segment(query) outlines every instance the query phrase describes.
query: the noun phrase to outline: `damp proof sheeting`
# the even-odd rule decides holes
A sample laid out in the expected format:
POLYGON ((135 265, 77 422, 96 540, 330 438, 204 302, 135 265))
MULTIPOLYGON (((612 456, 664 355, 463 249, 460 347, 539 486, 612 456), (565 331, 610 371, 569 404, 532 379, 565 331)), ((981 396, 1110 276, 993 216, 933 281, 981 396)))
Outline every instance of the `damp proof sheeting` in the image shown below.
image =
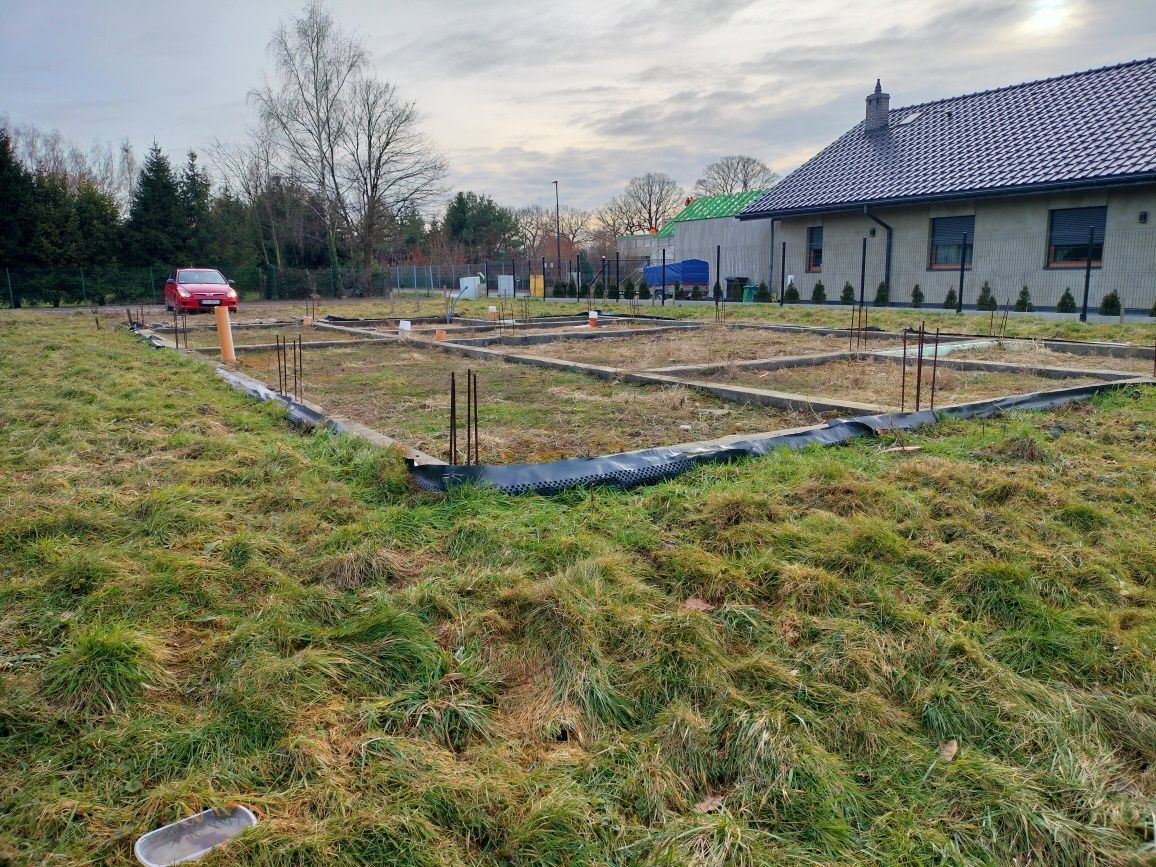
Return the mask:
POLYGON ((952 357, 967 360, 990 361, 1046 367, 1073 368, 1123 372, 1151 376, 1156 372, 1150 351, 1148 358, 1141 357, 1086 353, 1079 354, 1051 349, 1039 342, 1006 340, 994 346, 978 348, 960 347, 952 357))
MULTIPOLYGON (((330 414, 350 418, 437 458, 448 459, 450 372, 456 373, 459 384, 459 443, 464 445, 465 381, 467 368, 479 375, 479 428, 482 460, 497 463, 546 461, 812 424, 825 418, 814 413, 730 403, 688 388, 614 383, 575 373, 491 360, 480 360, 397 342, 306 351, 304 359, 304 397, 330 414)), ((277 381, 275 358, 271 352, 238 355, 239 369, 269 384, 277 381)))
POLYGON ((606 486, 627 488, 672 478, 697 466, 765 455, 775 448, 801 448, 812 445, 832 445, 893 430, 911 430, 944 418, 982 418, 1013 410, 1046 409, 1126 385, 1100 382, 1090 385, 1056 389, 1046 392, 1017 395, 940 410, 866 416, 834 421, 803 431, 773 433, 748 439, 680 447, 655 448, 588 459, 575 459, 536 464, 467 466, 421 465, 406 461, 416 483, 426 491, 441 492, 462 484, 484 484, 508 493, 530 493, 549 494, 576 487, 606 486))
MULTIPOLYGON (((854 401, 898 409, 904 396, 909 408, 914 406, 917 377, 914 356, 909 356, 906 375, 906 395, 902 394, 903 365, 896 361, 869 357, 829 362, 818 365, 765 370, 735 367, 699 377, 707 381, 841 401, 854 401)), ((925 357, 922 372, 921 399, 924 404, 929 401, 934 376, 936 407, 1057 388, 1057 380, 1020 371, 984 370, 957 370, 940 363, 935 369, 925 357)), ((1076 377, 1060 381, 1071 386, 1091 384, 1100 380, 1092 377, 1076 377)))

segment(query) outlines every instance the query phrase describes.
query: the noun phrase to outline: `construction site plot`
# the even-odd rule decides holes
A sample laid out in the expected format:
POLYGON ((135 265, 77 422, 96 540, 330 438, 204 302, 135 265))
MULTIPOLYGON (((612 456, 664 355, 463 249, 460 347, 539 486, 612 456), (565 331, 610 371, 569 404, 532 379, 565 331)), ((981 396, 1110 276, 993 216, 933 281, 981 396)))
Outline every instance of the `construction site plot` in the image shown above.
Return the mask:
POLYGON ((941 364, 936 367, 925 357, 920 382, 913 357, 908 359, 905 378, 903 365, 899 362, 866 357, 820 364, 767 370, 733 367, 698 377, 708 381, 875 406, 889 410, 915 408, 916 389, 919 384, 920 408, 929 408, 934 380, 935 407, 1026 393, 1097 383, 1104 380, 1093 377, 1050 378, 1026 372, 991 370, 959 370, 941 364))
MULTIPOLYGON (((701 328, 601 340, 550 343, 517 348, 516 353, 561 359, 634 371, 648 370, 673 366, 806 355, 848 351, 847 336, 813 334, 763 329, 747 329, 713 325, 707 325, 701 328)), ((900 345, 893 341, 871 340, 868 346, 881 349, 900 345)))
MULTIPOLYGON (((478 377, 478 427, 482 463, 522 463, 591 456, 710 439, 735 434, 757 433, 823 422, 824 417, 815 413, 737 404, 721 400, 686 387, 611 383, 581 374, 490 360, 480 360, 397 342, 343 348, 306 350, 302 361, 303 397, 333 415, 347 417, 395 438, 402 443, 442 459, 448 459, 451 372, 458 379, 459 444, 465 441, 466 370, 473 369, 478 377)), ((238 368, 274 387, 278 382, 276 355, 271 352, 238 355, 238 368)))
POLYGON ((1089 370, 1114 371, 1139 375, 1156 376, 1156 370, 1150 349, 1147 358, 1130 356, 1126 357, 1104 354, 1067 352, 1051 348, 1040 342, 1020 340, 1004 340, 995 346, 968 347, 964 345, 953 351, 949 357, 967 360, 994 361, 1015 364, 1025 364, 1037 367, 1053 367, 1089 370))

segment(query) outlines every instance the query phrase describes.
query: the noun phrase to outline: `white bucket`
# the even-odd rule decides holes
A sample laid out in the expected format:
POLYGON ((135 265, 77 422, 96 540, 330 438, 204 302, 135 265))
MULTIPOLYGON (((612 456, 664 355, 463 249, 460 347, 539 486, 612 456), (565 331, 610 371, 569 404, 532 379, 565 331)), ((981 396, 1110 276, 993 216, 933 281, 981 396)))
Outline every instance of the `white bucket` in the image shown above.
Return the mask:
POLYGON ((412 330, 412 325, 410 320, 400 320, 399 325, 399 337, 408 337, 412 330))
POLYGON ((227 814, 221 815, 210 809, 146 833, 137 840, 134 846, 134 853, 140 863, 149 867, 161 867, 198 859, 203 856, 211 849, 235 837, 247 828, 257 824, 257 817, 248 809, 240 804, 230 808, 227 814))

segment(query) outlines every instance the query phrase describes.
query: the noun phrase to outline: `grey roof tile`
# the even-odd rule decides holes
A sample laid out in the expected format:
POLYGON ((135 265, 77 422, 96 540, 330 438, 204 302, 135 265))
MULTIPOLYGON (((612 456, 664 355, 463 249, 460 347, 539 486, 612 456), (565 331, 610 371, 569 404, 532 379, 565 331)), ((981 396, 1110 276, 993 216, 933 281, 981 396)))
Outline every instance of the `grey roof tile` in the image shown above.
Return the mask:
POLYGON ((741 219, 856 208, 863 205, 944 198, 1117 179, 1122 181, 1156 175, 1156 57, 1113 66, 890 110, 888 127, 865 135, 862 121, 742 211, 741 219), (907 124, 899 123, 917 111, 919 116, 907 124))

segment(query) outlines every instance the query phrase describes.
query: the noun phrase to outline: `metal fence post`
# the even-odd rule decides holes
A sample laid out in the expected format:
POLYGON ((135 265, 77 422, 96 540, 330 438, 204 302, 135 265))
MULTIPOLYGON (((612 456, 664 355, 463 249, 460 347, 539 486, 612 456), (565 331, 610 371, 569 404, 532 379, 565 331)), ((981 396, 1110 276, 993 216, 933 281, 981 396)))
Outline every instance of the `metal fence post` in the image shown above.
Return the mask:
POLYGON ((961 257, 959 272, 959 285, 958 290, 956 312, 962 314, 963 302, 964 283, 966 264, 968 240, 968 233, 963 233, 960 257, 961 257))
POLYGON ((6 280, 10 298, 10 308, 15 309, 14 293, 10 273, 10 271, 7 267, 5 268, 6 280))
POLYGON ((1086 255, 1082 309, 1078 320, 1086 323, 1089 300, 1090 282, 1090 276, 1092 261, 1092 249, 1094 241, 1094 226, 1090 226, 1088 240, 1086 255))

